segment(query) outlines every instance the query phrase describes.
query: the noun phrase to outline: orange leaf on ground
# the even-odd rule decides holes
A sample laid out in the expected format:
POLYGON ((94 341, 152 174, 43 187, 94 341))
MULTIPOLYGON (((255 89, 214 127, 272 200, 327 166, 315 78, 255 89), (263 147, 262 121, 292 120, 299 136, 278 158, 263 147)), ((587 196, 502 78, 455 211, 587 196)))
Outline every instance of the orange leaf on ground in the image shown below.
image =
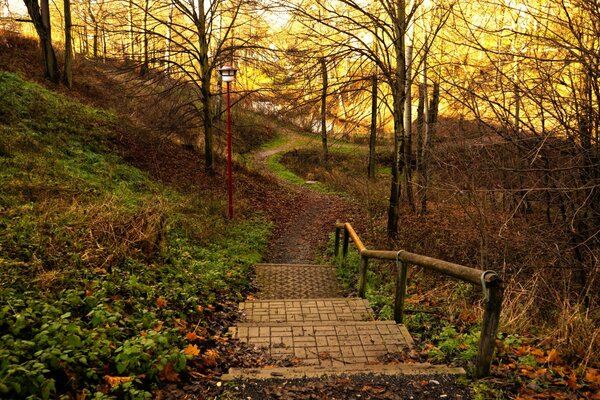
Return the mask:
POLYGON ((203 359, 205 366, 209 367, 213 367, 217 364, 217 360, 219 356, 219 354, 216 350, 208 349, 203 356, 203 359))
POLYGON ((181 331, 186 331, 188 330, 186 321, 182 319, 177 318, 175 319, 174 320, 174 327, 181 331))
POLYGON ((200 337, 195 333, 197 332, 188 332, 185 336, 188 341, 192 341, 197 339, 200 337))
POLYGON ((588 382, 597 385, 595 386, 600 386, 600 372, 596 369, 592 368, 588 368, 586 371, 584 379, 588 382))
POLYGON ((196 356, 200 354, 200 350, 198 349, 197 345, 194 345, 190 344, 184 349, 183 353, 187 355, 196 356))
POLYGON ((179 374, 175 371, 172 363, 168 362, 165 366, 159 373, 159 377, 161 380, 165 380, 171 382, 175 382, 179 381, 179 374))
POLYGON ((133 378, 129 376, 122 377, 105 375, 103 378, 104 380, 111 388, 119 385, 123 383, 128 382, 133 378))
POLYGON ((530 354, 531 354, 538 357, 543 357, 544 355, 544 351, 538 348, 531 348, 530 350, 530 354))
POLYGON ((556 349, 552 349, 548 354, 547 362, 550 363, 555 363, 560 361, 560 356, 557 350, 556 349))
POLYGON ((579 388, 579 384, 577 382, 577 377, 575 373, 573 373, 568 377, 567 381, 567 385, 572 389, 575 390, 579 388))
POLYGON ((167 305, 167 300, 165 299, 161 296, 156 299, 156 303, 157 307, 162 308, 166 307, 167 305))
POLYGON ((160 332, 164 324, 164 322, 162 321, 157 321, 159 322, 155 323, 152 329, 157 332, 160 332))

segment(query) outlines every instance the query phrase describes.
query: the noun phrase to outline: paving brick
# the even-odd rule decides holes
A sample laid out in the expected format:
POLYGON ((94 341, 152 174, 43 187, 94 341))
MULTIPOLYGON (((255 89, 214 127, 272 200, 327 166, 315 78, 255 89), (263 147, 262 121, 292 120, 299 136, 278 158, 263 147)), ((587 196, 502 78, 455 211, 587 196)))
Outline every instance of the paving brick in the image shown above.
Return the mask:
POLYGON ((405 327, 391 322, 373 321, 374 314, 367 301, 362 299, 337 297, 342 291, 335 277, 335 270, 330 267, 303 265, 275 265, 261 264, 256 267, 257 283, 261 291, 258 296, 260 300, 246 302, 239 305, 243 320, 231 332, 240 340, 265 349, 274 358, 296 357, 303 366, 325 368, 345 368, 350 364, 376 365, 381 356, 389 353, 400 352, 412 346, 412 339, 405 327))

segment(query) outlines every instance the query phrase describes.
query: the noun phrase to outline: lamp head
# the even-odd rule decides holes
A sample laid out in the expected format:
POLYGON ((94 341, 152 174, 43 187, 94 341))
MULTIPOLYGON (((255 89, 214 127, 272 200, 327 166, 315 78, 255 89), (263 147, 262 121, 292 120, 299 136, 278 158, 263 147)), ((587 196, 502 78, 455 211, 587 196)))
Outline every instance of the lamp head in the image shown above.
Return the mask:
POLYGON ((218 69, 223 81, 226 82, 232 82, 235 78, 237 72, 236 68, 228 64, 224 64, 221 68, 218 69))

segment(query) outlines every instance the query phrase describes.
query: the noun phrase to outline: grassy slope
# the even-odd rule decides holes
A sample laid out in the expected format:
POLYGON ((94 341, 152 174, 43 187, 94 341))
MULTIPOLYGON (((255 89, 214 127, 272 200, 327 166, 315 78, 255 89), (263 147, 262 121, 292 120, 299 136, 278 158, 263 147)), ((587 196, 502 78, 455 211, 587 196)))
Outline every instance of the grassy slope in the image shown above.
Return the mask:
POLYGON ((240 221, 230 225, 219 216, 212 215, 207 205, 215 202, 207 195, 186 195, 165 187, 111 153, 107 143, 119 122, 116 116, 72 101, 26 81, 14 74, 0 72, 0 342, 0 397, 47 397, 62 393, 87 392, 91 394, 139 398, 149 396, 144 390, 171 376, 170 372, 183 373, 191 356, 184 353, 186 331, 209 326, 202 309, 217 301, 237 300, 249 284, 246 278, 249 265, 259 260, 268 234, 268 223, 260 219, 240 221), (124 376, 129 382, 110 388, 104 376, 124 376))

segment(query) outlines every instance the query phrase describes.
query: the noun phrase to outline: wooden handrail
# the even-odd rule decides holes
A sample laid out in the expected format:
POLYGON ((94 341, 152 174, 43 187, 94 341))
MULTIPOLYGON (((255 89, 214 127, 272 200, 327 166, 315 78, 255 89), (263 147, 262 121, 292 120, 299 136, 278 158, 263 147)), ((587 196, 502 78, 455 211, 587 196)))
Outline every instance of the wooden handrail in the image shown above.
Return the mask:
POLYGON ((489 375, 491 363, 493 358, 503 296, 503 287, 502 280, 495 271, 485 271, 402 250, 394 251, 367 249, 358 235, 350 224, 337 222, 335 226, 335 257, 339 256, 340 233, 343 231, 342 263, 345 264, 350 238, 361 256, 358 295, 364 298, 366 293, 366 282, 368 263, 369 259, 380 259, 396 261, 397 270, 396 279, 396 292, 394 304, 394 318, 397 323, 403 323, 404 305, 404 299, 406 290, 407 270, 408 265, 415 265, 480 286, 483 290, 484 296, 484 312, 476 363, 475 372, 475 377, 481 377, 489 375))

